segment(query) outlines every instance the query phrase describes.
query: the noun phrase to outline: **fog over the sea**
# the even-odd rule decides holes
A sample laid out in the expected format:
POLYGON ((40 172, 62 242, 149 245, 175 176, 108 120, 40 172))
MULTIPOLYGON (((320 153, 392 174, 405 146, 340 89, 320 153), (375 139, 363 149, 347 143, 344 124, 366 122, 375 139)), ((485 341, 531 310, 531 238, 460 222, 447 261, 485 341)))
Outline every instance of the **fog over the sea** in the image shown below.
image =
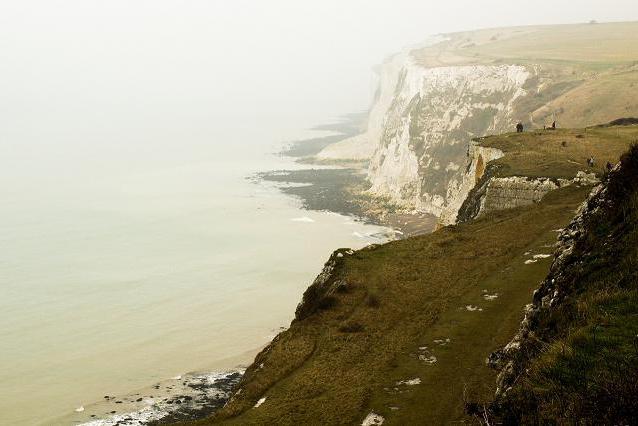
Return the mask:
POLYGON ((248 143, 272 143, 292 136, 292 132, 342 114, 366 108, 374 86, 370 67, 402 46, 417 43, 429 34, 492 26, 638 19, 635 0, 587 1, 556 0, 520 1, 496 1, 456 0, 441 2, 402 0, 385 1, 211 0, 172 1, 168 0, 19 0, 0 2, 0 155, 11 164, 0 176, 16 172, 26 176, 39 170, 29 166, 51 164, 52 158, 66 163, 89 162, 96 167, 106 167, 113 154, 136 161, 152 161, 163 156, 190 155, 203 146, 233 147, 248 143))
POLYGON ((218 372, 246 363, 290 321, 303 292, 336 247, 359 248, 391 238, 392 230, 329 212, 308 211, 273 185, 245 179, 256 172, 301 167, 290 159, 271 155, 284 142, 318 133, 306 129, 367 108, 376 86, 372 68, 388 55, 437 33, 497 26, 638 19, 636 0, 526 0, 370 1, 318 0, 0 0, 0 397, 0 424, 69 424, 124 408, 106 408, 103 396, 139 394, 157 383, 193 371, 218 372))

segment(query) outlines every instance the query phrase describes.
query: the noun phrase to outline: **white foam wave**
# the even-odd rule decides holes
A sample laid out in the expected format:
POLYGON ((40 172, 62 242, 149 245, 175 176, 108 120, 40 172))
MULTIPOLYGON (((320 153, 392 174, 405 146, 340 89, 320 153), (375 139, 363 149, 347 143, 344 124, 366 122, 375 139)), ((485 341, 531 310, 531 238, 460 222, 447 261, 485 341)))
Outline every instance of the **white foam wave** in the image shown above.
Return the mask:
POLYGON ((316 221, 306 216, 303 217, 295 218, 290 219, 292 220, 291 221, 297 222, 308 223, 313 223, 316 221))

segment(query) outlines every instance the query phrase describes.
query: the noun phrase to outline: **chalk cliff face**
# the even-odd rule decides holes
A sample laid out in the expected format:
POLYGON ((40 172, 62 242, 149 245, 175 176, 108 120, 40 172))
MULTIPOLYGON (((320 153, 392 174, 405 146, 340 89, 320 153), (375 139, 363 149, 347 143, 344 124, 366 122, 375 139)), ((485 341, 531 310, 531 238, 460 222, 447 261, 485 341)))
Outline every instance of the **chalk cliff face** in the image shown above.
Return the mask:
POLYGON ((370 192, 377 195, 388 197, 393 201, 404 206, 440 216, 449 205, 454 204, 460 192, 467 166, 469 141, 474 137, 499 132, 511 127, 515 120, 512 113, 515 100, 526 93, 522 87, 530 74, 524 67, 511 65, 491 66, 463 66, 431 68, 422 68, 408 61, 401 72, 396 86, 394 99, 388 109, 377 147, 371 159, 368 176, 372 184, 370 192))
MULTIPOLYGON (((638 82, 638 72, 628 59, 594 69, 584 67, 577 49, 567 48, 558 58, 554 49, 546 50, 547 45, 556 35, 552 31, 541 37, 548 29, 540 27, 503 29, 451 34, 432 39, 421 46, 405 50, 390 58, 378 68, 379 85, 370 113, 366 132, 328 147, 318 154, 319 159, 366 160, 370 194, 378 196, 406 209, 437 215, 443 225, 454 223, 460 208, 477 181, 474 173, 478 170, 479 179, 484 170, 477 168, 479 151, 470 145, 473 138, 513 131, 516 123, 520 121, 528 128, 540 128, 557 120, 560 128, 567 124, 578 127, 601 123, 608 114, 616 114, 621 104, 624 114, 632 115, 637 107, 628 96, 626 88, 638 82), (597 90, 606 95, 595 97, 590 95, 597 90)), ((529 188, 530 181, 505 182, 493 182, 488 192, 491 196, 484 200, 489 203, 499 193, 518 191, 520 196, 535 198, 546 190, 547 183, 535 183, 529 188)), ((575 28, 582 33, 582 47, 587 46, 591 27, 575 28)), ((609 49, 616 49, 620 58, 626 50, 609 38, 609 49)), ((481 154, 483 165, 487 163, 496 152, 481 154)))
MULTIPOLYGON (((397 85, 406 66, 411 60, 409 51, 403 51, 388 58, 377 70, 378 85, 368 117, 366 132, 327 147, 318 154, 317 158, 324 159, 369 160, 374 154, 377 149, 385 128, 386 116, 394 100, 397 89, 397 85)), ((434 38, 425 44, 434 44, 440 41, 440 38, 434 38)))
POLYGON ((439 224, 444 226, 456 223, 460 220, 459 217, 460 211, 467 210, 468 212, 465 216, 473 218, 477 216, 480 210, 481 201, 485 192, 491 181, 491 171, 488 167, 488 163, 504 156, 503 152, 495 148, 483 147, 472 141, 468 149, 467 155, 465 159, 466 166, 464 167, 460 176, 456 177, 452 184, 454 195, 448 199, 447 204, 439 216, 439 224), (472 200, 476 200, 473 204, 467 201, 468 199, 472 200), (478 207, 474 208, 475 203, 478 207))
MULTIPOLYGON (((524 87, 531 73, 526 67, 515 65, 476 65, 427 68, 417 64, 410 52, 403 52, 387 60, 381 67, 379 75, 379 86, 368 122, 367 131, 363 134, 326 148, 318 157, 325 159, 369 159, 368 178, 371 184, 370 193, 388 200, 403 207, 439 216, 444 215, 452 221, 466 196, 475 183, 466 174, 476 169, 475 158, 468 156, 471 138, 511 129, 517 120, 513 113, 516 101, 527 93, 524 87)), ((499 156, 496 152, 483 153, 484 164, 499 156)))

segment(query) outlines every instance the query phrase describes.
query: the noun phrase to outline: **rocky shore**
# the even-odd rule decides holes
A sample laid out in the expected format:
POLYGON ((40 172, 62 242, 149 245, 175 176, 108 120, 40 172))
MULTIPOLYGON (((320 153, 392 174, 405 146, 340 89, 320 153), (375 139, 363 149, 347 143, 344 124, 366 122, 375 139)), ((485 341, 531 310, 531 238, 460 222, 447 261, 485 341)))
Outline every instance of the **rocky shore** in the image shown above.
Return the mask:
POLYGON ((395 238, 400 238, 428 233, 434 230, 438 219, 432 215, 402 208, 383 198, 370 195, 367 191, 370 185, 367 181, 363 170, 351 167, 341 167, 315 168, 296 170, 279 170, 260 173, 251 178, 257 181, 263 181, 275 183, 282 192, 300 199, 303 207, 308 210, 329 211, 348 216, 352 216, 364 222, 391 228, 395 230, 395 238))
POLYGON ((244 372, 243 368, 223 373, 190 373, 183 376, 177 376, 171 379, 154 385, 147 389, 124 396, 110 395, 105 395, 103 401, 87 407, 79 407, 72 419, 60 421, 64 423, 79 424, 85 426, 128 426, 172 424, 178 422, 199 419, 210 415, 220 408, 226 403, 235 387, 241 379, 244 372))

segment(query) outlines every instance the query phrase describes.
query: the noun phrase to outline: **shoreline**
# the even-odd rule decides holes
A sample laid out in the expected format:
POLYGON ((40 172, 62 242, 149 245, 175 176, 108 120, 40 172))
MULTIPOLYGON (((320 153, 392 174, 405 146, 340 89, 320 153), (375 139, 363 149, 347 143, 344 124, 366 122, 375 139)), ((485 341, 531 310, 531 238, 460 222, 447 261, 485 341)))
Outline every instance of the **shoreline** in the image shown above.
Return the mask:
POLYGON ((294 141, 288 144, 278 154, 292 159, 296 163, 308 167, 300 170, 276 170, 258 173, 250 178, 254 181, 265 181, 279 184, 279 191, 295 197, 301 200, 303 208, 307 210, 336 212, 362 221, 367 224, 388 227, 395 230, 397 239, 430 233, 437 229, 438 218, 433 215, 407 210, 367 193, 370 186, 365 177, 367 161, 322 161, 315 157, 323 148, 360 134, 367 121, 368 113, 361 113, 346 114, 336 123, 315 126, 314 130, 337 132, 328 136, 294 141))
MULTIPOLYGON (((139 424, 158 425, 170 424, 174 422, 204 418, 223 406, 231 394, 233 388, 241 379, 245 370, 253 361, 255 356, 270 343, 261 346, 237 355, 218 360, 205 367, 158 381, 150 385, 122 395, 104 395, 103 400, 93 402, 89 405, 76 408, 74 413, 55 420, 55 424, 75 424, 87 426, 141 425, 139 424)), ((277 332, 281 332, 284 328, 280 328, 277 332)))
MULTIPOLYGON (((105 395, 103 400, 93 401, 89 405, 77 407, 73 413, 58 418, 59 424, 78 424, 88 426, 135 425, 162 425, 208 417, 224 405, 231 396, 232 391, 242 378, 246 368, 252 364, 256 355, 268 346, 269 342, 264 345, 234 356, 219 360, 206 367, 161 380, 150 385, 122 395, 105 395)), ((379 216, 368 214, 353 188, 360 188, 364 180, 360 169, 339 167, 326 167, 304 162, 308 157, 289 155, 284 152, 278 153, 310 168, 261 172, 247 178, 255 183, 273 182, 279 192, 301 200, 303 210, 334 213, 347 217, 353 222, 388 227, 393 231, 361 235, 360 237, 385 242, 406 237, 406 233, 401 230, 405 225, 397 221, 381 220, 379 216)), ((345 121, 334 125, 317 126, 316 130, 340 131, 341 125, 351 130, 327 137, 293 141, 297 153, 308 152, 302 145, 307 141, 315 146, 311 149, 316 149, 318 139, 321 144, 329 137, 333 143, 351 136, 355 127, 352 122, 345 121)), ((275 331, 273 338, 288 327, 281 327, 275 331)), ((411 215, 405 219, 412 219, 411 215)))
POLYGON ((304 159, 304 163, 313 168, 297 170, 278 170, 259 173, 250 178, 256 181, 264 181, 277 184, 280 191, 301 201, 303 209, 311 211, 327 211, 344 215, 367 224, 391 228, 395 234, 393 238, 397 239, 430 233, 436 229, 438 218, 432 215, 406 210, 380 199, 371 196, 366 192, 369 186, 365 178, 364 169, 346 166, 335 166, 327 167, 312 163, 310 159, 304 159))

